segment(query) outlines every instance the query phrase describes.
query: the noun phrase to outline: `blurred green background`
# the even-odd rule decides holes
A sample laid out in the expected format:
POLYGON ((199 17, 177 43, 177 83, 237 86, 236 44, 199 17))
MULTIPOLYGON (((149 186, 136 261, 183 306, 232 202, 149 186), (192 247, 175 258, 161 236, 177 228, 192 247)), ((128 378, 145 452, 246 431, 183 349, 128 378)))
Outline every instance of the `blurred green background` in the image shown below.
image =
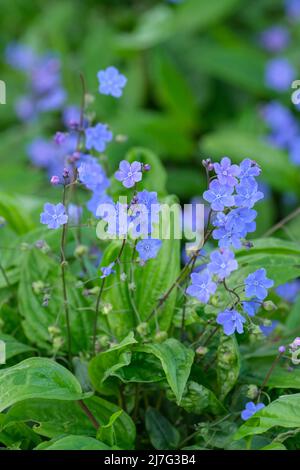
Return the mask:
MULTIPOLYGON (((26 156, 26 145, 37 136, 51 137, 62 126, 58 113, 43 113, 36 122, 24 124, 15 117, 14 104, 17 97, 25 93, 26 78, 4 62, 4 50, 10 42, 17 41, 30 45, 42 54, 50 50, 58 54, 62 61, 63 83, 68 93, 68 103, 79 105, 81 93, 79 73, 84 73, 88 91, 95 99, 91 107, 98 121, 108 123, 116 134, 127 135, 126 142, 109 144, 107 152, 111 173, 129 148, 136 146, 146 147, 154 151, 162 161, 167 171, 169 192, 177 194, 183 203, 202 194, 206 183, 201 160, 208 157, 219 159, 226 154, 237 162, 246 157, 253 158, 262 166, 266 197, 259 205, 258 235, 262 234, 276 221, 297 206, 300 195, 300 168, 291 163, 286 151, 274 147, 266 142, 267 128, 260 116, 259 109, 261 105, 275 99, 292 108, 290 91, 279 94, 267 88, 264 81, 265 66, 270 56, 259 44, 257 35, 272 24, 286 24, 292 35, 292 40, 284 55, 290 59, 300 76, 299 40, 300 36, 300 22, 291 22, 283 15, 283 0, 186 0, 176 5, 163 0, 84 0, 46 2, 42 0, 1 0, 1 13, 0 17, 2 58, 0 77, 7 85, 7 105, 0 105, 0 159, 1 163, 0 190, 16 197, 27 207, 40 207, 47 197, 55 197, 44 172, 33 167, 26 156), (129 78, 122 100, 114 100, 97 93, 97 71, 114 64, 129 78)), ((296 237, 300 227, 296 219, 289 228, 290 236, 296 237)), ((299 111, 293 109, 297 120, 299 111)))

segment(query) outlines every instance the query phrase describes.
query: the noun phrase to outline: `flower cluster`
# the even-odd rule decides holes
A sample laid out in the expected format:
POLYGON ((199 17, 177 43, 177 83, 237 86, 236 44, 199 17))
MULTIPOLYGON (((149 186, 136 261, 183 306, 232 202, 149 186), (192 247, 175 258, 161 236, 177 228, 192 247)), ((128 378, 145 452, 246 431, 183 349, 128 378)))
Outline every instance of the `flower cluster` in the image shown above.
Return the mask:
POLYGON ((212 237, 218 241, 219 248, 210 254, 210 260, 204 270, 200 273, 191 273, 191 285, 186 289, 187 294, 193 296, 203 303, 208 303, 220 283, 228 291, 235 294, 235 301, 217 315, 217 324, 222 325, 226 336, 235 333, 243 333, 243 326, 246 321, 240 310, 250 316, 254 316, 267 295, 269 288, 273 286, 273 281, 267 278, 265 269, 261 268, 248 275, 244 282, 244 301, 241 301, 240 295, 229 289, 225 281, 238 267, 232 248, 240 249, 248 233, 255 231, 256 227, 255 219, 257 214, 253 207, 264 196, 258 189, 256 178, 260 173, 260 169, 256 163, 249 159, 243 160, 239 166, 231 163, 229 158, 225 157, 218 163, 204 162, 209 174, 213 169, 216 177, 210 177, 208 190, 204 192, 203 198, 210 203, 210 209, 212 217, 212 228, 208 227, 212 232, 212 237))
POLYGON ((13 43, 8 46, 6 50, 6 60, 10 65, 26 74, 28 78, 28 93, 17 100, 16 105, 16 113, 20 119, 26 121, 36 119, 40 113, 61 109, 65 102, 67 96, 61 81, 61 67, 60 60, 55 56, 51 54, 47 54, 42 56, 37 55, 30 47, 17 43, 13 43))

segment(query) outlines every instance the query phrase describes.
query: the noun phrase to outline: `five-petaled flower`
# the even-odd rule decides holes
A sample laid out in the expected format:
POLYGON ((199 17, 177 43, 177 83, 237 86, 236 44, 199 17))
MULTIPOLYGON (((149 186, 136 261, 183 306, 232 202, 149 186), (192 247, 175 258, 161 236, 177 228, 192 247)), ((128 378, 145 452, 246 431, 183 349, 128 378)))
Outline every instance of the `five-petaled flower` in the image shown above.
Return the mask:
POLYGON ((186 290, 187 294, 198 299, 201 303, 208 303, 210 296, 214 294, 217 288, 217 284, 212 281, 210 273, 206 270, 200 273, 191 273, 191 279, 192 283, 186 290))
POLYGON ((265 407, 266 406, 262 403, 255 404, 253 401, 247 403, 244 410, 242 411, 241 416, 244 421, 245 421, 252 417, 255 413, 259 411, 265 407))
POLYGON ((66 210, 63 204, 59 203, 56 205, 50 203, 46 203, 44 206, 44 211, 40 216, 40 222, 48 226, 48 228, 52 229, 56 229, 63 225, 65 225, 68 221, 68 215, 66 214, 66 210))
POLYGON ((118 71, 116 67, 110 66, 105 70, 99 71, 97 75, 99 82, 99 93, 106 95, 110 95, 116 98, 122 97, 123 89, 127 82, 127 78, 118 71))
POLYGON ((119 170, 115 173, 115 177, 119 182, 120 180, 125 188, 130 188, 142 180, 142 167, 141 163, 136 161, 131 164, 128 161, 124 160, 122 161, 121 161, 119 165, 119 170))
POLYGON ((156 257, 161 247, 162 243, 162 241, 158 239, 152 239, 148 238, 150 239, 143 239, 138 242, 136 246, 136 249, 138 253, 140 258, 143 262, 148 260, 156 257))
POLYGON ((233 252, 227 249, 222 249, 219 251, 215 251, 211 253, 210 258, 211 262, 209 263, 207 267, 210 272, 217 275, 221 280, 229 276, 232 272, 238 268, 238 264, 234 257, 233 252))
POLYGON ((113 137, 113 133, 109 130, 107 125, 99 123, 95 125, 97 126, 87 128, 85 131, 86 139, 86 146, 87 150, 94 149, 99 152, 104 152, 106 148, 107 143, 111 141, 113 137))
POLYGON ((233 334, 236 330, 239 334, 243 333, 243 325, 246 321, 244 317, 235 310, 229 309, 225 309, 224 311, 219 313, 216 320, 218 324, 223 326, 224 333, 228 336, 233 334))
POLYGON ((260 300, 264 300, 268 294, 268 289, 274 285, 274 281, 266 277, 266 271, 264 268, 260 268, 253 273, 249 274, 245 280, 245 291, 246 297, 253 298, 251 297, 256 297, 260 300))
POLYGON ((239 176, 240 172, 241 171, 239 166, 234 164, 232 166, 231 161, 228 157, 223 157, 220 163, 215 163, 214 165, 214 169, 217 175, 218 181, 223 185, 234 186, 237 182, 237 178, 235 177, 239 176))
POLYGON ((102 278, 102 279, 107 277, 115 272, 113 269, 115 263, 113 262, 108 265, 109 266, 104 267, 101 267, 102 275, 99 277, 102 278))
POLYGON ((211 204, 211 208, 215 211, 223 211, 225 207, 230 207, 234 205, 234 198, 232 195, 233 191, 233 187, 228 185, 222 185, 218 180, 213 180, 210 184, 208 190, 203 193, 203 198, 211 204))

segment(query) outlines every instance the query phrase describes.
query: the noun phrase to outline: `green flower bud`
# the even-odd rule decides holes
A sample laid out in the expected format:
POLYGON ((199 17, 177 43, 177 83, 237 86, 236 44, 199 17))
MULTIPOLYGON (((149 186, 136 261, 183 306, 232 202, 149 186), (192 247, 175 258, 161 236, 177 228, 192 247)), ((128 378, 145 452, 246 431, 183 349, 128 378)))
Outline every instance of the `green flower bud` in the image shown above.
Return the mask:
POLYGON ((43 293, 44 290, 46 286, 44 282, 40 280, 32 283, 32 288, 35 294, 39 295, 39 294, 43 293))
POLYGON ((110 340, 108 335, 100 335, 97 339, 97 345, 101 348, 107 348, 109 345, 110 340))
POLYGON ((109 303, 104 303, 102 307, 103 314, 108 315, 112 309, 113 308, 111 304, 109 303))
POLYGON ((277 306, 273 303, 275 302, 273 302, 269 300, 270 301, 267 301, 263 302, 263 306, 264 310, 269 311, 273 311, 277 309, 277 306))
POLYGON ((254 384, 252 384, 248 386, 248 389, 247 394, 246 394, 249 399, 254 400, 257 396, 259 392, 258 387, 254 384))
POLYGON ((158 343, 162 343, 163 342, 168 338, 168 335, 166 331, 161 331, 157 332, 154 338, 154 342, 158 343))
POLYGON ((200 346, 196 349, 196 353, 197 355, 202 357, 206 355, 209 350, 207 347, 200 346))
POLYGON ((136 327, 138 333, 142 336, 146 336, 147 335, 149 331, 148 324, 145 322, 141 323, 137 326, 137 329, 136 327))
POLYGON ((88 253, 88 247, 84 245, 78 245, 75 250, 74 252, 74 256, 78 258, 80 258, 84 256, 88 253))

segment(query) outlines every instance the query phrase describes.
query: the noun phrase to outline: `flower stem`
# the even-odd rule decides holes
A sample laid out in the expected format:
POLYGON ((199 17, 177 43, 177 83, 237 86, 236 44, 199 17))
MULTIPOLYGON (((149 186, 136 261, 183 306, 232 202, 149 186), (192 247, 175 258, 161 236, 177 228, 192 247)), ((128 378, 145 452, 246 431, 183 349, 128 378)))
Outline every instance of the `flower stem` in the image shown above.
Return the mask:
POLYGON ((264 380, 261 386, 258 394, 257 401, 259 402, 261 394, 263 389, 267 384, 270 378, 272 373, 274 370, 280 359, 284 353, 282 353, 280 352, 276 357, 271 365, 271 366, 267 374, 266 375, 264 380))
POLYGON ((97 431, 100 426, 98 422, 91 411, 90 410, 86 405, 83 400, 79 400, 78 403, 81 408, 88 418, 97 431))
MULTIPOLYGON (((61 256, 60 262, 61 268, 61 275, 63 294, 63 299, 65 315, 67 331, 67 339, 68 357, 70 365, 72 360, 72 353, 71 351, 72 347, 70 319, 69 310, 66 281, 65 271, 66 267, 65 248, 66 237, 67 229, 67 223, 63 225, 61 240, 60 248, 61 256)), ((64 184, 63 195, 63 204, 65 207, 66 197, 66 188, 64 184)))
POLYGON ((5 281, 8 287, 10 287, 10 283, 8 277, 4 268, 0 262, 0 270, 5 281))

